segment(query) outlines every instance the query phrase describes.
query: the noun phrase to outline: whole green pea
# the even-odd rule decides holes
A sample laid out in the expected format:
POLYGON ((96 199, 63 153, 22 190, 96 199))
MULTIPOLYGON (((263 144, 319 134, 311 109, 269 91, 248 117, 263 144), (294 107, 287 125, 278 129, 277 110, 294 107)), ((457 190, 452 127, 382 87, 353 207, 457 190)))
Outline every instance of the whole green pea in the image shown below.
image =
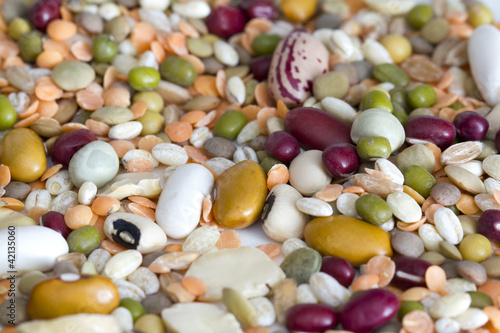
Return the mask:
POLYGON ((389 91, 390 98, 392 103, 398 103, 404 110, 408 110, 407 93, 407 91, 402 87, 395 87, 389 91))
POLYGON ((365 161, 372 159, 382 158, 386 158, 390 156, 391 152, 391 148, 389 140, 387 138, 379 136, 366 136, 359 139, 356 147, 357 153, 360 158, 365 161))
POLYGON ((483 309, 484 307, 493 305, 493 301, 489 295, 482 292, 474 291, 470 291, 466 292, 471 296, 471 307, 483 309))
POLYGON ((414 108, 422 108, 431 107, 436 102, 437 96, 435 90, 431 86, 426 84, 422 84, 417 86, 408 92, 408 101, 410 106, 414 108))
POLYGON ((29 23, 26 19, 18 17, 9 22, 8 30, 8 34, 11 39, 12 37, 12 40, 17 41, 21 38, 22 35, 32 30, 29 23))
POLYGON ((0 95, 0 130, 5 130, 11 128, 15 123, 17 119, 17 114, 14 108, 6 96, 0 95))
POLYGON ((459 109, 465 108, 465 105, 459 102, 456 102, 452 104, 448 107, 454 109, 456 111, 461 110, 459 109))
POLYGON ((157 112, 158 113, 162 111, 164 107, 164 101, 160 94, 158 92, 154 91, 143 91, 136 93, 133 98, 133 102, 143 101, 146 102, 147 106, 147 111, 157 112))
POLYGON ((417 310, 424 311, 425 313, 425 308, 423 304, 421 302, 415 301, 406 301, 402 302, 398 311, 398 316, 400 320, 407 314, 412 311, 417 310))
POLYGON ((43 51, 42 44, 42 34, 38 31, 31 31, 22 35, 18 41, 19 48, 21 57, 24 61, 29 62, 34 62, 39 54, 43 51))
POLYGON ((159 133, 163 128, 164 120, 164 118, 160 113, 151 111, 147 111, 144 115, 137 119, 143 126, 143 128, 140 135, 142 136, 159 133))
POLYGON ((409 186, 425 198, 429 197, 432 188, 436 183, 436 179, 427 170, 422 167, 418 165, 411 165, 404 173, 404 185, 409 186))
POLYGON ((404 127, 405 125, 409 119, 409 116, 404 109, 399 103, 394 102, 392 103, 393 107, 393 114, 400 122, 404 127))
POLYGON ((267 174, 272 167, 277 164, 281 164, 284 163, 275 158, 269 156, 262 159, 262 161, 260 163, 261 166, 264 170, 266 174, 267 174))
POLYGON ((362 101, 362 110, 368 110, 366 109, 376 108, 387 111, 387 112, 392 113, 393 109, 391 101, 389 97, 383 92, 379 90, 372 90, 365 95, 362 101))
POLYGON ((129 310, 132 315, 134 322, 142 316, 146 314, 147 312, 143 305, 139 302, 132 298, 124 298, 120 300, 119 306, 123 307, 129 310))
POLYGON ((378 196, 374 194, 367 194, 358 198, 355 202, 355 207, 357 212, 363 220, 372 224, 379 226, 390 220, 392 216, 392 211, 390 207, 385 200, 378 196))
POLYGON ((252 48, 256 55, 260 56, 263 55, 268 55, 273 53, 276 47, 281 40, 281 37, 277 35, 263 33, 254 38, 252 45, 252 48))
POLYGON ((188 87, 192 85, 197 77, 197 73, 196 69, 193 64, 177 56, 169 56, 165 58, 160 67, 160 73, 163 78, 168 81, 183 87, 188 87))
POLYGON ((93 251, 99 247, 101 239, 98 230, 94 227, 90 225, 87 225, 74 230, 68 235, 67 240, 70 252, 79 252, 88 255, 93 251))
POLYGON ((245 115, 241 111, 235 110, 229 110, 220 117, 216 122, 213 129, 213 135, 216 136, 225 138, 232 141, 236 138, 238 134, 241 130, 247 123, 247 119, 245 115))
POLYGON ((118 47, 117 43, 113 40, 111 36, 106 34, 100 34, 94 41, 92 47, 92 52, 94 60, 98 62, 104 63, 108 63, 112 61, 116 56, 118 52, 118 47))
POLYGON ((408 75, 398 66, 395 64, 390 63, 381 64, 376 66, 373 70, 372 74, 374 78, 381 82, 389 82, 393 84, 397 87, 406 87, 409 83, 410 80, 408 75))
POLYGON ((132 88, 138 91, 144 91, 154 89, 157 87, 160 81, 160 76, 159 72, 155 69, 151 67, 141 66, 136 67, 129 71, 128 78, 129 83, 132 88))
POLYGON ((433 9, 431 5, 422 4, 414 7, 408 12, 407 17, 407 22, 410 27, 416 30, 420 30, 424 25, 430 21, 433 15, 433 9))

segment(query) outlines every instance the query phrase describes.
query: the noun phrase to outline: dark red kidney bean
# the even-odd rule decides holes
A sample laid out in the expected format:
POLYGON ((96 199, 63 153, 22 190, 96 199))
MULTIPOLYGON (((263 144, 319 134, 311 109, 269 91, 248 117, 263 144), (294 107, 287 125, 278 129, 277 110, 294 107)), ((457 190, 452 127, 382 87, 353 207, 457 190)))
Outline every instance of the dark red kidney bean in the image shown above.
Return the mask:
POLYGON ((58 212, 54 211, 50 211, 40 216, 40 225, 44 226, 53 230, 59 233, 66 239, 72 230, 67 226, 64 219, 64 215, 58 212))
POLYGON ((485 210, 478 220, 477 225, 477 233, 481 234, 490 240, 500 242, 500 210, 491 209, 491 210, 485 210))
POLYGON ((242 10, 236 7, 227 5, 222 5, 224 6, 219 6, 212 10, 209 16, 207 17, 205 22, 209 31, 214 34, 222 38, 228 38, 237 33, 242 32, 244 28, 246 23, 246 19, 244 15, 242 10))
POLYGON ((425 273, 427 269, 432 264, 422 259, 411 257, 401 256, 393 259, 396 267, 394 276, 391 282, 391 284, 404 290, 414 287, 425 287, 425 273))
POLYGON ((98 140, 97 138, 93 133, 86 129, 77 129, 64 134, 55 141, 52 154, 52 161, 57 164, 61 163, 64 167, 68 167, 70 161, 72 157, 77 151, 90 142, 98 140))
POLYGON ((454 119, 453 122, 456 128, 458 138, 462 141, 478 141, 483 139, 487 132, 489 127, 489 124, 486 118, 476 112, 472 111, 467 111, 459 113, 454 119))
POLYGON ((255 79, 259 81, 262 81, 267 79, 269 70, 271 63, 272 59, 272 55, 263 55, 265 56, 261 56, 253 58, 252 59, 250 65, 250 69, 253 74, 255 79))
POLYGON ((291 307, 286 314, 286 327, 291 331, 314 332, 321 332, 335 327, 337 323, 337 317, 334 309, 329 306, 321 304, 298 304, 291 307))
POLYGON ((330 175, 335 178, 341 178, 351 174, 356 171, 359 166, 360 162, 361 162, 357 153, 354 145, 347 143, 337 143, 327 147, 323 152, 322 157, 323 164, 325 168, 330 175))
POLYGON ((443 150, 453 144, 456 134, 456 129, 452 122, 442 118, 431 116, 417 116, 409 119, 405 126, 406 138, 414 138, 431 141, 433 142, 443 150))
POLYGON ((496 148, 500 150, 500 130, 496 133, 495 138, 495 140, 496 148))
POLYGON ((258 18, 262 18, 267 19, 272 21, 277 17, 277 12, 275 7, 272 1, 268 0, 246 0, 241 2, 240 6, 243 10, 245 14, 249 19, 258 18))
POLYGON ((53 20, 60 18, 60 12, 61 0, 39 0, 34 3, 30 9, 28 13, 28 19, 33 25, 37 29, 45 33, 48 23, 53 20))
POLYGON ((299 107, 289 111, 285 118, 285 129, 295 137, 306 149, 317 149, 322 150, 331 145, 337 143, 352 143, 350 135, 351 128, 350 124, 324 111, 310 107, 299 107))
POLYGON ((350 286, 355 276, 355 271, 354 267, 350 263, 350 262, 342 258, 336 257, 324 257, 322 263, 320 271, 328 274, 333 277, 342 285, 347 288, 350 286))
POLYGON ((370 290, 361 291, 353 295, 349 301, 344 306, 340 314, 340 319, 343 329, 357 333, 362 333, 369 332, 381 326, 390 321, 392 317, 396 314, 399 308, 399 302, 397 296, 393 293, 387 290, 381 289, 368 289, 370 290))
POLYGON ((278 131, 273 133, 267 137, 264 146, 266 151, 274 157, 284 162, 291 162, 300 152, 300 148, 299 143, 296 138, 289 133, 284 131, 278 131))

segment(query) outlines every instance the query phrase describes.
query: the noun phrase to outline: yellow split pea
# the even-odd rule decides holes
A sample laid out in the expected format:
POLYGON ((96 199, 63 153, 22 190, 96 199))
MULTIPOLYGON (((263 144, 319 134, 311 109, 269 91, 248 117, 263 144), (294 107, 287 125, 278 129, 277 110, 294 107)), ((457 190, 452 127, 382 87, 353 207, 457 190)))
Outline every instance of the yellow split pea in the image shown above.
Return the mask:
POLYGON ((386 48, 394 62, 398 64, 402 62, 408 58, 412 53, 412 47, 408 39, 400 35, 387 35, 380 40, 380 43, 386 48))

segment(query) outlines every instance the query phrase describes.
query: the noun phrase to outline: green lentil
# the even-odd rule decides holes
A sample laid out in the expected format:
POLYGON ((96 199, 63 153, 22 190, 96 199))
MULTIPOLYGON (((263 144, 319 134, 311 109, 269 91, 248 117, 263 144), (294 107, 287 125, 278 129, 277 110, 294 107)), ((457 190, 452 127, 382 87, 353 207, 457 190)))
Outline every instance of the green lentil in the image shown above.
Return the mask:
POLYGON ((367 194, 358 198, 355 202, 355 207, 357 212, 363 220, 373 224, 379 226, 383 224, 388 221, 392 216, 392 211, 390 207, 385 200, 374 194, 367 194))
POLYGON ((24 34, 30 32, 31 28, 29 23, 26 19, 22 18, 14 18, 9 24, 8 29, 8 33, 9 37, 13 39, 14 41, 18 41, 24 34))
POLYGON ((314 79, 313 84, 313 92, 314 96, 317 100, 321 100, 326 97, 333 97, 341 99, 346 95, 350 87, 348 79, 345 74, 336 71, 332 71, 318 76, 314 79))
POLYGON ((67 240, 69 247, 69 252, 78 252, 83 253, 87 256, 93 251, 99 247, 101 239, 98 230, 94 227, 90 225, 87 225, 74 230, 68 235, 67 240))
POLYGON ((401 68, 394 64, 386 63, 387 64, 382 64, 375 66, 372 74, 374 78, 381 82, 389 82, 393 84, 397 87, 406 87, 409 83, 409 77, 401 68))
POLYGON ((43 51, 42 44, 42 34, 38 31, 31 31, 22 35, 18 42, 21 57, 24 61, 29 62, 34 62, 39 54, 43 51))
POLYGON ((410 106, 414 108, 424 108, 431 107, 436 102, 437 96, 435 90, 431 86, 426 84, 422 84, 414 88, 408 92, 408 101, 410 106))
POLYGON ((140 135, 145 136, 145 135, 156 134, 160 132, 163 128, 164 124, 164 117, 160 113, 151 111, 147 111, 144 115, 137 119, 143 126, 143 128, 140 135))
POLYGON ((116 56, 118 52, 118 46, 113 40, 110 35, 102 34, 97 37, 94 41, 92 47, 92 51, 93 57, 97 62, 108 63, 112 61, 116 56))
POLYGON ((191 86, 194 82, 197 76, 196 68, 188 61, 176 56, 169 56, 165 58, 160 67, 161 77, 168 81, 179 85, 183 87, 187 87, 191 86))
POLYGON ((268 34, 263 33, 254 38, 252 45, 252 48, 256 55, 268 55, 273 53, 276 47, 281 40, 281 37, 276 35, 268 34))
POLYGON ((471 297, 471 307, 482 309, 487 306, 492 306, 493 302, 490 296, 482 292, 474 291, 467 291, 467 292, 471 297))
POLYGON ((407 22, 410 27, 416 30, 419 30, 426 24, 430 21, 433 15, 433 9, 431 5, 422 4, 413 7, 408 13, 406 19, 407 22))
POLYGON ((390 98, 383 92, 379 90, 372 90, 365 95, 362 101, 362 105, 361 109, 364 110, 375 108, 383 110, 392 113, 393 111, 393 107, 390 98))
POLYGON ((158 92, 154 91, 143 91, 135 94, 133 98, 133 102, 143 101, 146 102, 147 106, 147 111, 157 112, 158 113, 162 111, 164 107, 164 101, 160 94, 158 92))
POLYGON ((422 167, 418 165, 411 165, 404 173, 404 184, 410 187, 416 191, 425 198, 428 197, 433 186, 436 185, 436 180, 432 174, 422 167))
POLYGON ((3 95, 0 95, 0 130, 5 130, 11 128, 15 123, 17 119, 17 114, 14 108, 7 97, 3 95))
POLYGON ((419 302, 415 301, 405 301, 401 303, 401 304, 398 311, 398 316, 400 320, 407 314, 412 311, 417 310, 424 311, 425 313, 425 308, 423 304, 419 302))
POLYGON ((158 85, 160 81, 160 74, 156 69, 149 67, 143 66, 139 66, 141 67, 136 67, 130 70, 128 75, 128 79, 130 86, 134 89, 138 91, 142 91, 155 89, 158 85))
POLYGON ((143 307, 141 303, 131 298, 124 298, 120 300, 119 306, 123 307, 129 310, 132 315, 134 322, 142 316, 146 314, 147 312, 145 308, 143 307))
POLYGON ((367 160, 381 158, 386 158, 390 156, 391 152, 391 148, 389 140, 387 138, 379 136, 366 136, 360 138, 358 142, 356 147, 358 156, 363 160, 367 160))
POLYGON ((247 122, 246 116, 240 111, 236 110, 229 110, 220 117, 217 121, 214 126, 213 131, 214 136, 222 137, 232 141, 232 140, 236 139, 237 135, 246 124, 247 122))

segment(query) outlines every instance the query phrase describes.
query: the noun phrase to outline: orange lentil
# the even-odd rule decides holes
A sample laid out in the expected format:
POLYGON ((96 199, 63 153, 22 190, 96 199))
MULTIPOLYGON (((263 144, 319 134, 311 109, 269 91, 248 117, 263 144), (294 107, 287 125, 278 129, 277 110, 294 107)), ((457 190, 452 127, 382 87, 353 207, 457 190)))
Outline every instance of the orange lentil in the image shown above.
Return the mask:
POLYGON ((493 189, 493 196, 496 203, 500 205, 500 190, 496 189, 493 189))
POLYGON ((35 94, 37 98, 43 101, 53 101, 62 97, 63 91, 63 90, 58 87, 52 82, 45 82, 41 81, 43 82, 38 82, 35 86, 35 94))
POLYGON ((129 151, 135 149, 135 147, 133 143, 127 140, 113 140, 108 143, 113 147, 119 158, 121 158, 129 151))
POLYGON ((24 67, 24 64, 23 59, 17 56, 10 56, 3 61, 2 66, 2 67, 4 70, 8 68, 13 66, 17 66, 24 67))
POLYGON ((225 230, 221 233, 216 245, 218 249, 233 248, 237 248, 242 245, 241 244, 241 238, 239 234, 236 230, 228 229, 230 230, 225 230))
POLYGON ((85 125, 91 132, 97 136, 107 136, 109 132, 110 128, 110 126, 103 122, 97 121, 89 118, 85 121, 85 125))
POLYGON ((106 239, 101 241, 100 247, 108 252, 113 255, 124 251, 128 249, 110 240, 106 239))
POLYGON ((192 276, 184 276, 181 282, 181 285, 189 292, 196 296, 201 296, 205 294, 207 290, 207 287, 204 281, 196 277, 192 276))
POLYGON ((38 108, 39 104, 39 102, 36 98, 27 108, 18 114, 18 116, 22 119, 26 118, 35 113, 38 108))
POLYGON ((166 53, 165 50, 162 45, 157 41, 155 40, 150 42, 150 48, 154 55, 156 61, 161 64, 166 57, 166 53))
POLYGON ((88 62, 92 60, 93 56, 92 52, 92 48, 90 44, 87 42, 82 40, 76 42, 71 45, 70 50, 72 55, 77 59, 84 62, 88 62))
POLYGON ((195 124, 194 127, 197 128, 205 126, 212 127, 215 122, 217 116, 217 112, 215 110, 211 110, 213 111, 208 112, 206 116, 195 124))
POLYGON ((411 197, 420 205, 421 205, 425 202, 425 198, 412 188, 406 185, 403 185, 403 192, 407 194, 411 197))
POLYGON ((95 222, 91 225, 98 230, 100 237, 101 241, 107 239, 107 237, 104 232, 104 225, 106 217, 101 216, 97 216, 99 215, 93 213, 93 217, 94 215, 96 218, 95 222))
POLYGON ((267 327, 257 326, 259 327, 250 327, 243 329, 243 332, 246 333, 269 333, 269 328, 267 327))
POLYGON ((73 16, 71 12, 68 8, 64 6, 60 6, 59 11, 61 15, 61 18, 66 21, 73 21, 73 16))
POLYGON ((190 123, 178 121, 174 121, 166 125, 164 130, 165 132, 173 142, 183 142, 189 140, 190 137, 192 133, 193 129, 192 125, 190 123))
POLYGON ((39 206, 35 206, 28 212, 28 216, 34 220, 35 221, 39 221, 40 217, 49 211, 48 209, 39 206))
POLYGON ((279 184, 284 184, 288 183, 289 179, 289 172, 287 167, 283 164, 275 164, 269 171, 267 175, 267 186, 270 191, 274 186, 275 186, 279 184))
POLYGON ((365 275, 361 275, 352 281, 351 288, 353 292, 371 289, 377 287, 380 280, 380 279, 379 275, 375 274, 363 274, 365 275))
POLYGON ((400 221, 398 221, 396 225, 398 229, 402 230, 403 231, 407 231, 412 232, 410 231, 415 231, 428 220, 426 216, 423 216, 419 221, 412 223, 407 223, 400 221))
POLYGON ((55 51, 57 52, 64 58, 70 54, 70 50, 67 44, 61 41, 57 41, 52 39, 47 39, 43 41, 43 47, 44 51, 55 51))
POLYGON ((129 196, 128 199, 129 200, 142 206, 153 209, 156 209, 157 205, 156 203, 149 199, 145 197, 134 195, 133 196, 129 196))
POLYGON ((31 191, 37 190, 40 189, 45 189, 45 182, 40 180, 36 180, 36 181, 29 183, 30 187, 31 187, 31 191))
POLYGON ((11 173, 9 167, 3 164, 1 164, 0 167, 0 187, 4 188, 10 183, 11 179, 11 173))
POLYGON ((130 93, 126 88, 120 87, 112 87, 105 90, 102 97, 103 97, 104 106, 116 106, 127 107, 131 104, 130 93))
POLYGON ((103 88, 105 89, 109 89, 112 85, 118 81, 117 76, 118 76, 118 72, 116 68, 112 66, 109 66, 104 73, 103 80, 103 88))
POLYGON ((17 199, 8 197, 3 197, 0 199, 2 203, 4 208, 8 208, 15 211, 20 211, 24 210, 25 206, 23 202, 17 199))
POLYGON ((272 107, 264 107, 257 113, 257 117, 258 125, 261 131, 261 134, 267 134, 266 123, 268 118, 273 116, 277 116, 277 109, 272 107))
POLYGON ((431 205, 436 204, 437 204, 437 200, 436 202, 430 195, 424 202, 422 205, 422 212, 425 213, 426 211, 431 205))
POLYGON ((226 75, 224 70, 221 69, 217 71, 215 79, 215 83, 218 94, 220 97, 224 98, 226 97, 225 92, 226 88, 226 84, 227 80, 226 75))
POLYGON ((62 54, 55 50, 45 50, 38 55, 36 59, 36 63, 38 67, 50 69, 54 68, 55 66, 64 61, 64 58, 62 54))
POLYGON ((16 327, 4 327, 1 331, 0 329, 0 333, 16 333, 16 327))
POLYGON ((117 212, 120 208, 121 204, 120 201, 114 198, 106 196, 100 196, 96 197, 91 206, 92 211, 96 214, 102 216, 106 216, 113 213, 117 212))
POLYGON ((282 247, 278 244, 274 243, 266 243, 268 244, 263 244, 255 247, 258 249, 259 249, 265 253, 268 257, 272 259, 276 257, 280 254, 281 248, 282 247))
POLYGON ((446 282, 447 280, 445 271, 441 267, 436 265, 432 265, 426 270, 425 275, 425 279, 426 285, 429 290, 433 292, 442 293, 446 292, 446 282))
POLYGON ((50 22, 47 26, 47 33, 49 37, 57 41, 63 41, 68 39, 75 35, 77 31, 77 27, 75 23, 59 19, 55 19, 50 22))
POLYGON ((485 283, 479 286, 477 291, 482 292, 490 296, 493 302, 496 307, 500 306, 500 281, 498 280, 488 279, 485 283))
POLYGON ((184 288, 181 283, 176 282, 169 284, 166 288, 166 293, 171 297, 172 297, 178 301, 176 302, 183 303, 187 303, 192 302, 195 300, 196 296, 184 288))
POLYGON ((141 53, 148 50, 150 43, 154 40, 156 33, 156 29, 150 24, 146 22, 138 22, 133 26, 131 34, 131 41, 137 50, 141 53))
POLYGON ((130 212, 140 216, 145 217, 153 221, 156 221, 155 211, 152 209, 141 205, 136 203, 129 203, 127 206, 128 210, 130 210, 130 212))
POLYGON ((79 90, 76 94, 76 99, 77 103, 81 108, 92 111, 100 108, 103 106, 104 102, 103 98, 99 95, 87 89, 81 89, 83 90, 79 90))
POLYGON ((172 243, 171 244, 167 244, 164 248, 165 251, 174 252, 182 252, 182 244, 172 243))
POLYGON ((64 219, 66 224, 70 229, 74 230, 84 226, 89 225, 91 221, 93 216, 91 208, 85 205, 80 204, 68 209, 65 214, 64 219))
POLYGON ((343 188, 343 186, 339 184, 328 184, 315 194, 315 197, 320 200, 327 202, 331 202, 335 201, 339 197, 342 192, 343 188))
POLYGON ((33 113, 27 117, 17 122, 14 126, 14 128, 24 128, 28 127, 41 117, 39 113, 33 113))
POLYGON ((44 181, 45 180, 57 173, 58 171, 62 169, 63 165, 61 164, 57 164, 52 166, 45 171, 40 178, 40 180, 44 181))
POLYGON ((213 219, 213 203, 212 198, 210 194, 207 194, 204 198, 202 204, 202 217, 205 222, 211 222, 213 219))
POLYGON ((180 121, 187 122, 193 125, 195 124, 206 116, 206 114, 204 111, 198 110, 194 110, 186 113, 180 118, 180 121))
POLYGON ((166 44, 167 42, 169 48, 174 54, 179 55, 184 55, 188 54, 188 52, 185 35, 180 32, 173 32, 175 33, 168 34, 166 38, 166 44))
POLYGON ((138 148, 141 149, 145 150, 152 153, 152 149, 158 144, 163 143, 162 139, 155 135, 146 135, 139 140, 138 144, 138 148))
POLYGON ((366 191, 361 187, 359 186, 350 186, 340 191, 343 193, 351 193, 360 194, 366 191))
POLYGON ((255 88, 255 98, 257 102, 257 104, 261 107, 271 107, 275 106, 275 103, 273 98, 271 95, 270 90, 266 82, 260 82, 255 88))
POLYGON ((198 75, 193 84, 193 86, 198 93, 204 96, 209 96, 218 97, 219 95, 217 91, 216 82, 215 76, 209 75, 198 75))
POLYGON ((474 197, 468 194, 462 193, 462 194, 459 200, 455 205, 459 211, 467 215, 473 215, 479 212, 479 208, 475 202, 474 197))
POLYGON ((41 117, 47 117, 51 118, 55 116, 57 113, 59 107, 56 101, 54 100, 47 100, 49 101, 40 100, 39 102, 39 106, 37 110, 37 111, 41 117))
POLYGON ((145 114, 148 106, 146 102, 142 101, 138 101, 131 105, 130 110, 133 114, 133 120, 136 120, 141 117, 145 114))
POLYGON ((444 206, 440 204, 436 203, 437 204, 433 204, 425 211, 425 215, 430 223, 434 224, 434 215, 438 209, 443 208, 444 206))
POLYGON ((391 258, 382 255, 378 255, 373 257, 367 262, 366 271, 367 274, 374 274, 379 277, 379 281, 377 282, 380 287, 384 287, 388 285, 391 281, 395 274, 396 267, 394 262, 391 258))
POLYGON ((62 125, 61 128, 63 133, 67 133, 74 130, 81 129, 88 129, 84 124, 72 122, 70 122, 62 125))
POLYGON ((488 317, 493 328, 497 330, 500 330, 500 311, 497 307, 491 306, 487 306, 483 308, 483 310, 488 317))
POLYGON ((377 170, 368 168, 364 168, 364 171, 368 174, 377 178, 391 181, 392 179, 392 177, 388 174, 384 172, 377 170))
POLYGON ((154 170, 154 165, 152 161, 150 159, 146 158, 137 158, 130 160, 125 166, 126 172, 134 173, 137 172, 153 172, 154 170))
POLYGON ((428 313, 424 311, 418 310, 413 310, 405 315, 402 320, 402 325, 405 332, 412 333, 434 333, 434 323, 432 319, 428 313))

